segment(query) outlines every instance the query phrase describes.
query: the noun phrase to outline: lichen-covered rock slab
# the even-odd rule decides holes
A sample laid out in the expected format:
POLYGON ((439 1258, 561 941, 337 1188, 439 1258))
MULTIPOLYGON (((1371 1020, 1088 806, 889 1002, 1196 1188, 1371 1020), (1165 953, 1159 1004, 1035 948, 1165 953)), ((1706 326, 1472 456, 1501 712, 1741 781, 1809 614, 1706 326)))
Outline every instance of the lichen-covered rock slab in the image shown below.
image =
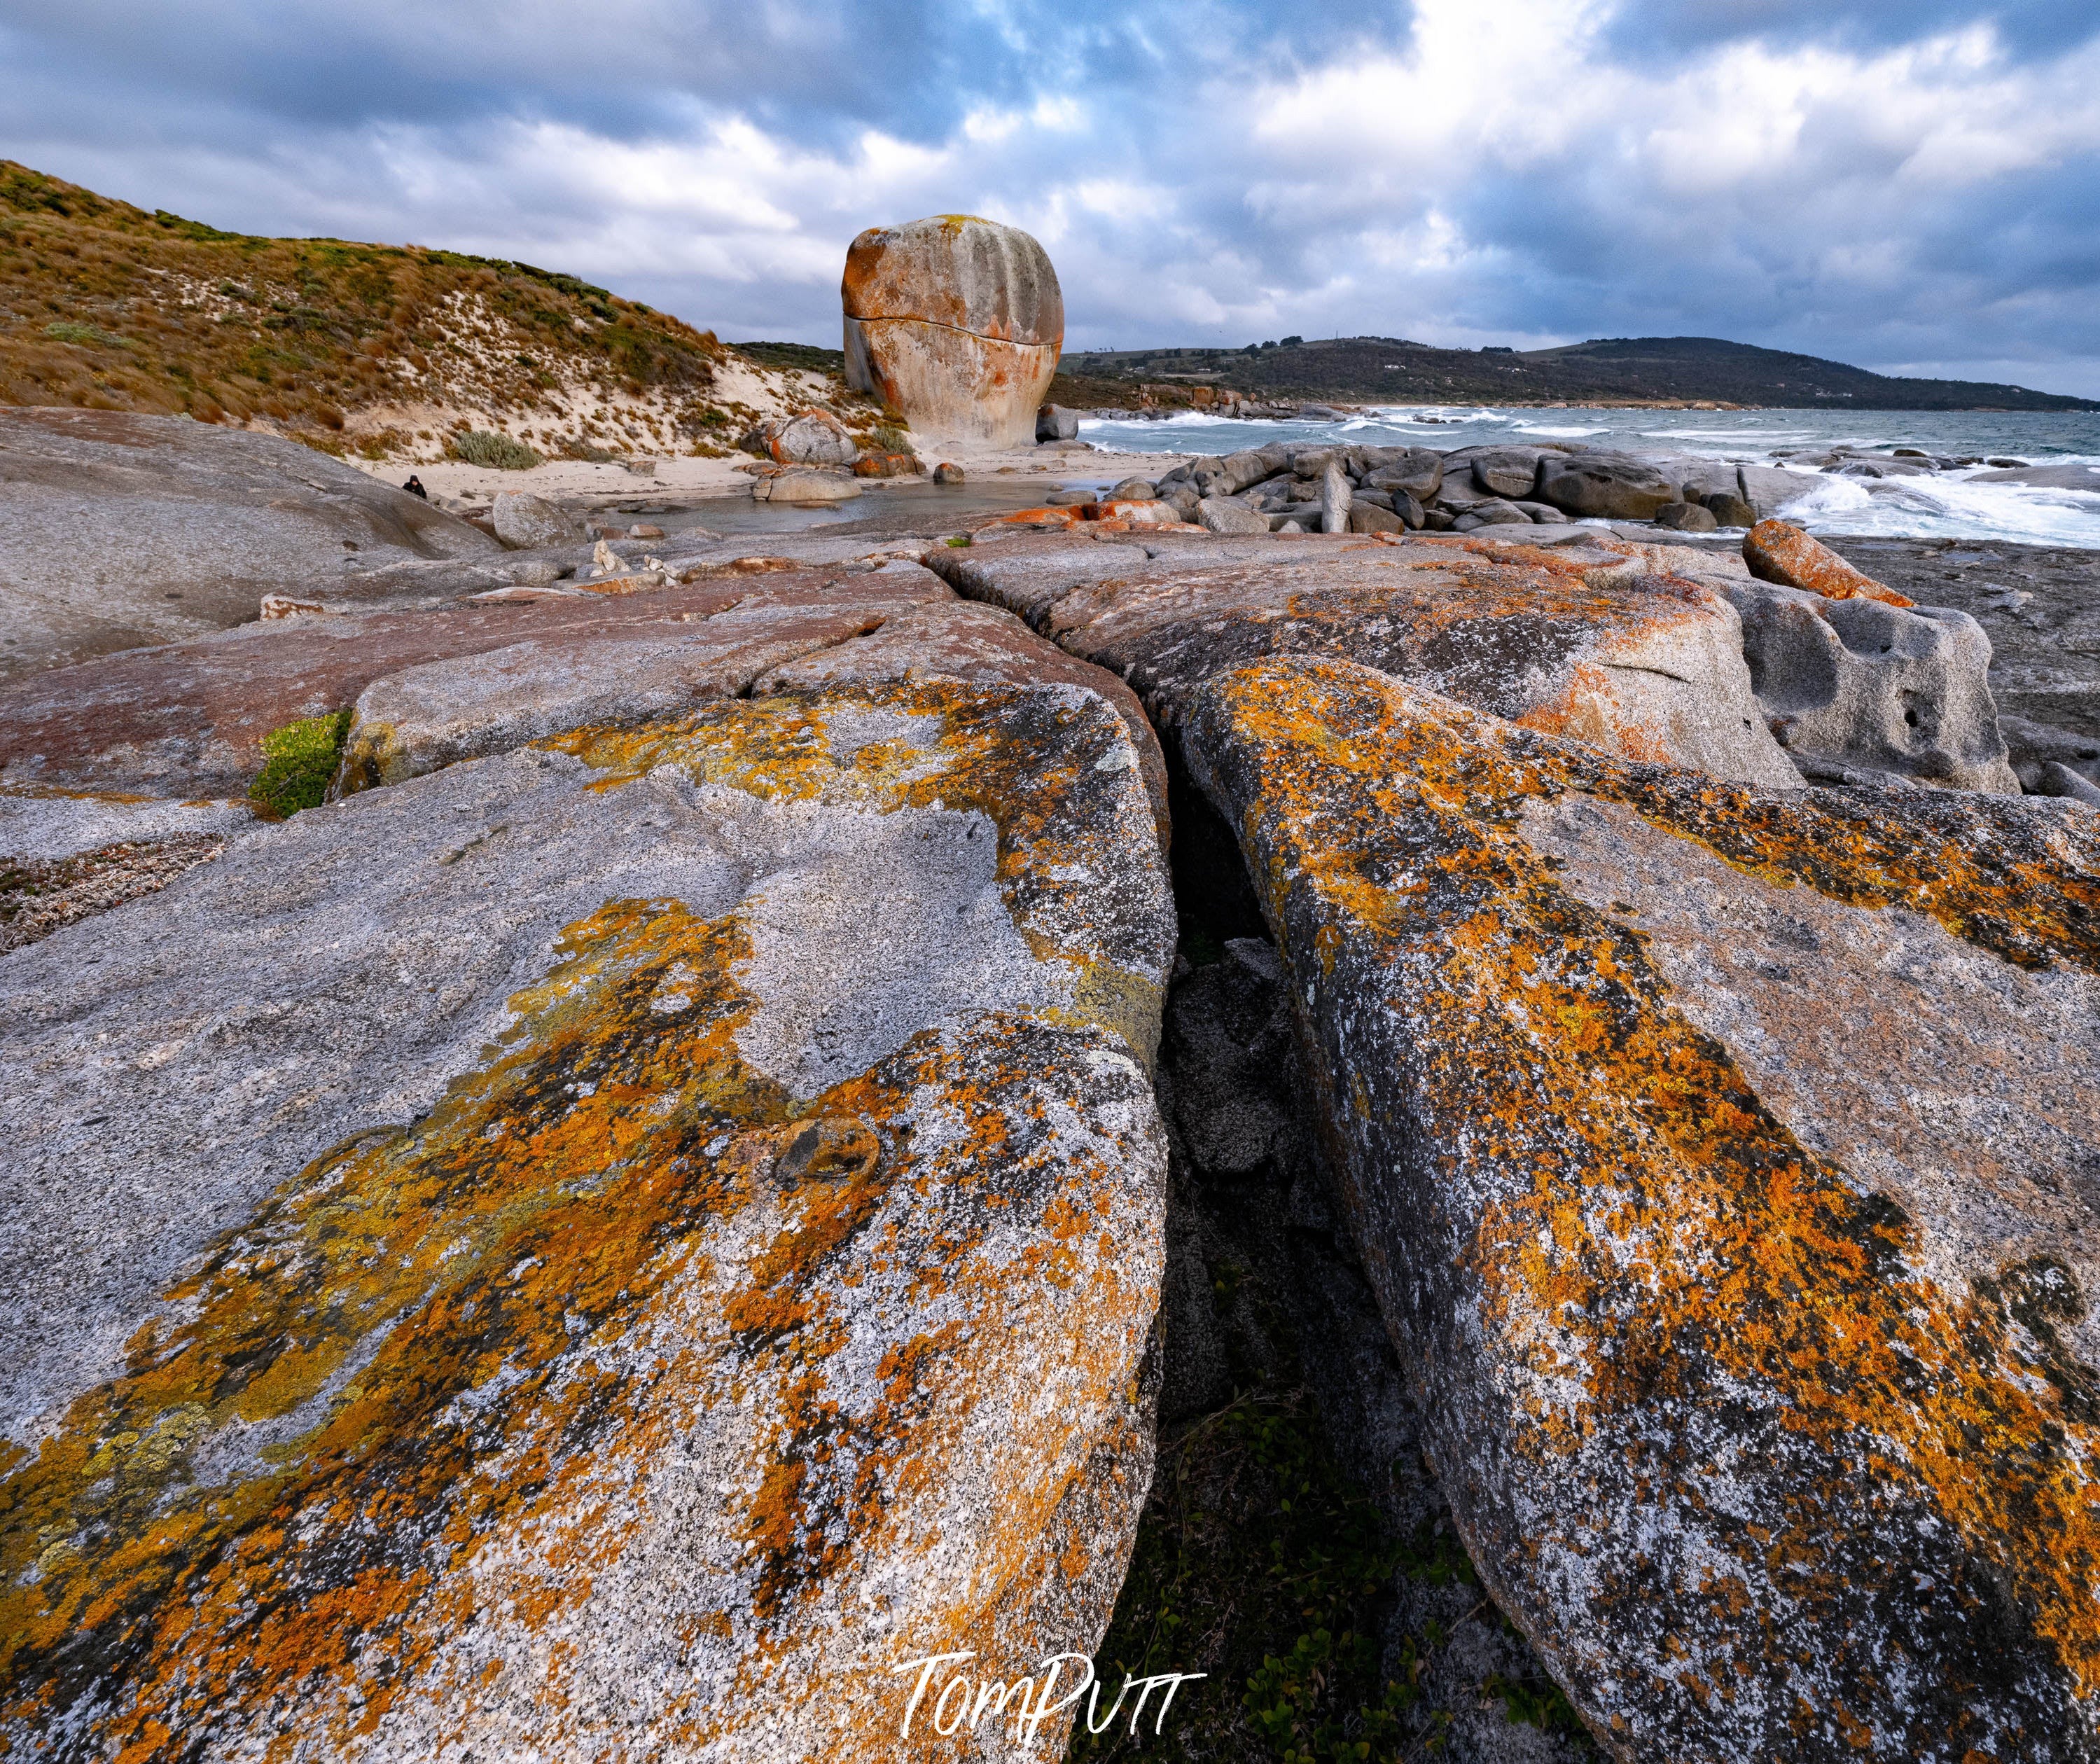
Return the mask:
POLYGON ((2084 1760, 2100 1738, 2100 1335, 2089 1307, 2100 1268, 2092 1220, 2100 1140, 2100 819, 2080 809, 1931 791, 1758 792, 1532 733, 1350 664, 1289 660, 1221 676, 1196 695, 1182 739, 1193 773, 1239 832, 1286 964, 1360 1248, 1415 1383, 1436 1466, 1477 1565, 1610 1752, 1621 1759, 2084 1760))
POLYGON ((390 785, 465 759, 509 751, 534 739, 586 725, 625 725, 689 711, 703 701, 743 695, 766 671, 810 650, 831 648, 880 628, 887 612, 930 594, 950 606, 937 580, 913 564, 884 576, 805 593, 772 585, 690 623, 660 618, 645 625, 588 624, 492 650, 420 664, 373 681, 358 697, 345 744, 341 783, 345 791, 390 785), (873 584, 863 596, 850 591, 862 582, 873 584))
POLYGON ((426 502, 285 438, 173 418, 111 411, 11 408, 0 412, 0 680, 140 645, 179 640, 253 619, 263 593, 345 579, 350 565, 500 553, 496 540, 426 502))
POLYGON ((1017 228, 968 215, 943 215, 860 233, 849 247, 841 286, 847 382, 902 411, 916 431, 1000 446, 1025 446, 1034 439, 1037 413, 1055 372, 1065 329, 1061 293, 1048 257, 1037 240, 1017 228))
POLYGON ((876 577, 818 563, 803 574, 792 556, 769 569, 722 546, 720 563, 695 562, 692 583, 642 593, 458 604, 431 610, 266 622, 189 642, 113 655, 0 685, 0 776, 8 782, 175 796, 239 796, 261 766, 260 738, 289 722, 348 708, 373 681, 419 665, 532 643, 567 644, 592 638, 695 637, 717 614, 794 603, 818 608, 835 598, 835 584, 850 582, 856 604, 865 609, 948 598, 940 584, 916 572, 876 577))
POLYGON ((953 1648, 1026 1665, 1099 1638, 1149 1475, 1150 1423, 1140 1372, 1161 1272, 1165 1146, 1146 1079, 1174 920, 1127 728, 1095 693, 931 685, 739 699, 638 731, 590 730, 361 795, 251 835, 164 893, 0 959, 0 1130, 11 1202, 0 1219, 0 1740, 12 1755, 788 1758, 893 1757, 900 1660, 953 1648))
POLYGON ((964 593, 1012 608, 1070 651, 1124 677, 1162 725, 1178 724, 1188 695, 1205 680, 1265 655, 1290 654, 1343 657, 1423 684, 1529 726, 1573 736, 1628 756, 1696 765, 1718 776, 1775 784, 1798 782, 1752 696, 1737 614, 1713 582, 1674 573, 1666 553, 1610 539, 1549 547, 1462 540, 1327 537, 1315 540, 1280 537, 1135 545, 1030 538, 928 553, 928 563, 964 593))

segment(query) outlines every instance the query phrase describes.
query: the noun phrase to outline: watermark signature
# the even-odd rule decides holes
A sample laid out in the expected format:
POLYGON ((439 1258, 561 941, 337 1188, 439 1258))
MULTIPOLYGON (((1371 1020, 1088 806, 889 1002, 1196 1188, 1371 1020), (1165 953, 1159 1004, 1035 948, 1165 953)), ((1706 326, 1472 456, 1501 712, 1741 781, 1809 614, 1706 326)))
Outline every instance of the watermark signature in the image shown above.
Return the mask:
POLYGON ((1089 1734, 1100 1735, 1114 1725, 1133 1690, 1137 1695, 1129 1716, 1132 1737, 1154 1691, 1163 1690, 1154 1715, 1154 1735, 1162 1731, 1167 1711, 1180 1686, 1208 1676, 1200 1673, 1172 1673, 1140 1678, 1127 1675, 1105 1718, 1096 1723, 1101 1682, 1089 1656, 1067 1652, 1046 1656, 1031 1675, 1011 1681, 973 1677, 959 1669, 946 1677, 929 1705, 925 1700, 941 1669, 977 1659, 974 1650, 917 1657, 889 1669, 892 1676, 917 1671, 899 1737, 909 1738, 915 1718, 944 1738, 966 1729, 973 1734, 988 1716, 995 1731, 1012 1712, 1016 1743, 1030 1745, 1044 1724, 1087 1698, 1083 1716, 1089 1734), (1057 1687, 1069 1669, 1077 1681, 1059 1696, 1057 1687))

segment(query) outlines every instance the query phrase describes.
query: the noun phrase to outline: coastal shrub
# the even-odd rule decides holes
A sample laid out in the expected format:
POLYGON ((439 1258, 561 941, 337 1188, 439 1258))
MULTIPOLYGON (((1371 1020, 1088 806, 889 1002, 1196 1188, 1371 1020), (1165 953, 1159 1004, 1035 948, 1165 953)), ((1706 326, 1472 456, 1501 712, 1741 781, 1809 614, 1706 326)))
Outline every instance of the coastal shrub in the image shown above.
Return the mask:
POLYGON ((562 443, 564 457, 593 463, 609 463, 616 456, 609 450, 580 439, 571 439, 562 443))
POLYGON ((43 335, 52 340, 78 345, 126 349, 130 346, 126 340, 95 324, 71 321, 58 321, 45 325, 43 335))
POLYGON ((347 708, 328 716, 296 721, 262 736, 260 744, 266 763, 252 783, 249 794, 283 818, 320 805, 338 767, 352 714, 347 708))
POLYGON ((895 452, 912 452, 912 443, 908 434, 898 427, 886 424, 874 429, 871 437, 872 447, 877 451, 895 452))
POLYGON ((489 431, 469 430, 452 435, 446 443, 448 455, 470 465, 499 470, 528 470, 540 464, 540 456, 530 448, 507 436, 489 431))

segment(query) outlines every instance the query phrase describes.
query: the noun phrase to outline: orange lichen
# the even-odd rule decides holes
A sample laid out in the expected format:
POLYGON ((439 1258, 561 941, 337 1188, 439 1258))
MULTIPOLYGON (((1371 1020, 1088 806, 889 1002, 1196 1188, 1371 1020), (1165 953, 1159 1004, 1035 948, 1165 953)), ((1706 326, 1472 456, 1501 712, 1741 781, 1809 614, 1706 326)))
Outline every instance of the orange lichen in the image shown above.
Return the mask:
POLYGON ((1767 1108, 1723 1046, 1685 1021, 1634 932, 1568 894, 1515 826, 1522 804, 1574 790, 1615 801, 1747 871, 1866 908, 1906 906, 2014 962, 2100 969, 2100 880, 2032 817, 1988 798, 1758 793, 1539 737, 1348 664, 1283 662, 1220 680, 1198 704, 1193 739, 1239 812, 1252 869, 1300 982, 1317 975, 1314 1015, 1360 1210, 1398 1222, 1371 1260, 1414 1270, 1388 1296, 1403 1316, 1417 1305, 1435 1387, 1467 1390, 1439 1455, 1461 1515, 1507 1577, 1511 1607, 1607 1731, 1723 1708, 1740 1673, 1798 1700, 1802 1729, 1846 1743, 1863 1721, 1921 1722, 1993 1756, 2008 1735, 2100 1700, 2100 1405, 2026 1311, 2018 1270, 1955 1297, 1915 1272, 1917 1233, 1899 1210, 1800 1144, 1767 1108), (1635 1515, 1659 1510, 1701 1538, 1701 1575, 1669 1586, 1670 1647, 1626 1645, 1653 1627, 1654 1583, 1678 1559, 1646 1556, 1635 1515), (1500 1477, 1520 1481, 1566 1531, 1506 1534, 1500 1477), (1531 1570, 1542 1550, 1586 1563, 1588 1608, 1531 1570), (1453 1363, 1444 1321, 1455 1305, 1491 1344, 1480 1364, 1453 1363), (1912 1572, 1935 1526, 1959 1541, 1912 1572), (1411 1124, 1396 1140, 1379 1110, 1411 1124), (1914 1685, 1891 1705, 1892 1674, 1914 1685))
POLYGON ((1745 536, 1742 554, 1752 573, 1761 579, 1817 594, 1827 599, 1872 598, 1896 607, 1911 607, 1915 602, 1862 572, 1798 527, 1774 518, 1758 523, 1745 536))
MULTIPOLYGON (((1018 1472, 973 1535, 982 1572, 942 1589, 944 1622, 990 1626, 1044 1575, 1041 1540, 1088 1450, 1115 1436, 1158 1290, 1158 1200, 1099 1138, 1065 1142, 1049 1119, 1118 1063, 1101 1029, 1003 1018, 920 1033, 870 1070, 801 1104, 743 1060, 736 1037, 756 1008, 736 978, 751 951, 739 913, 703 922, 677 901, 614 901, 563 932, 545 979, 512 997, 514 1026, 420 1122, 356 1136, 319 1157, 208 1253, 129 1344, 126 1373, 82 1396, 33 1458, 15 1453, 0 1483, 0 1731, 33 1735, 94 1700, 96 1742, 121 1757, 157 1756, 172 1732, 342 1745, 408 1701, 475 1710, 524 1698, 557 1754, 569 1722, 599 1719, 570 1701, 579 1656, 559 1629, 620 1561, 646 1510, 635 1492, 717 1412, 737 1418, 752 1484, 717 1528, 748 1551, 743 1603, 695 1615, 692 1642, 728 1651, 739 1687, 726 1703, 682 1689, 664 1705, 665 1732, 697 1745, 778 1704, 777 1662, 833 1674, 841 1698, 879 1696, 882 1682, 811 1612, 849 1564, 927 1547, 901 1524, 954 1473, 955 1432, 986 1396, 1009 1403, 1018 1472), (532 1684, 455 1643, 494 1624, 542 1637, 532 1684), (833 1365, 855 1330, 883 1348, 875 1391, 850 1392, 833 1365), (1113 1242, 1067 1227, 1113 1213, 1113 1242)), ((1096 699, 942 686, 861 695, 857 704, 924 718, 924 736, 832 752, 826 715, 845 695, 719 707, 672 729, 580 732, 562 743, 624 782, 667 762, 751 792, 867 806, 980 805, 999 828, 1001 882, 1024 906, 1099 881, 1120 774, 1096 767, 1126 738, 1096 699)))

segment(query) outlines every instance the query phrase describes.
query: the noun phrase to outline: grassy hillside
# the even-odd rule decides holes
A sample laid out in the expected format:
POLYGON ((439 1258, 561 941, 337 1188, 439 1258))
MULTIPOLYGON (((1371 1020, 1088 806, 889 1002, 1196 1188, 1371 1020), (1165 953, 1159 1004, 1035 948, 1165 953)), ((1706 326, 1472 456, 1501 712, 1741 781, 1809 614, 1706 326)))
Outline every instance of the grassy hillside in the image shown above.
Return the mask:
POLYGON ((1286 339, 1239 349, 1167 349, 1067 355, 1061 368, 1077 383, 1113 382, 1124 390, 1121 399, 1070 397, 1065 402, 1127 402, 1140 386, 1153 386, 1155 402, 1173 403, 1194 385, 1225 386, 1259 397, 1330 399, 1354 403, 1688 404, 1816 408, 2050 411, 2100 409, 2100 404, 2010 386, 1886 377, 1837 362, 1709 338, 1685 337, 1602 340, 1540 351, 1441 350, 1394 337, 1355 337, 1330 340, 1286 339))
POLYGON ((707 451, 725 447, 754 415, 777 405, 797 377, 744 362, 705 332, 573 277, 524 265, 427 249, 236 235, 164 212, 151 213, 0 160, 0 403, 134 410, 274 427, 331 452, 417 461, 441 457, 448 438, 469 429, 502 432, 548 456, 707 451))

